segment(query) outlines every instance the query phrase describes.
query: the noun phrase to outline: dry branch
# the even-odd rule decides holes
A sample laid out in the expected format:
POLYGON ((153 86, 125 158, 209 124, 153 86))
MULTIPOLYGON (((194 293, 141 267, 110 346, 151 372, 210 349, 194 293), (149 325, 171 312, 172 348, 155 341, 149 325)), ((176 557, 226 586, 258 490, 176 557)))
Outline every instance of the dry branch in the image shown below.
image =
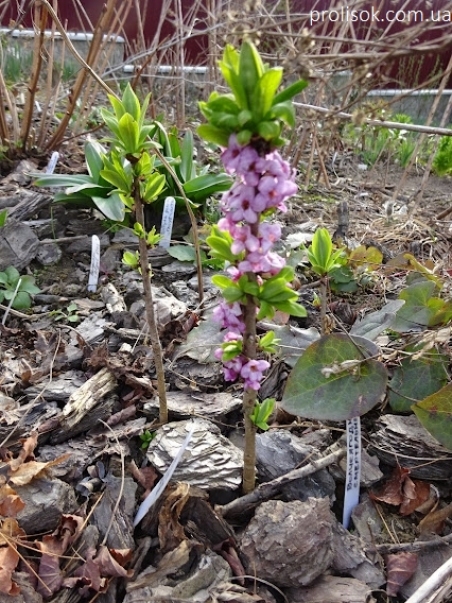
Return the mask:
POLYGON ((259 504, 274 497, 279 491, 282 486, 295 480, 306 477, 339 461, 346 453, 346 449, 339 443, 335 443, 326 450, 321 458, 315 460, 311 460, 308 464, 302 467, 291 471, 273 480, 261 484, 252 492, 223 506, 217 508, 217 511, 221 513, 223 517, 237 516, 247 512, 259 504))

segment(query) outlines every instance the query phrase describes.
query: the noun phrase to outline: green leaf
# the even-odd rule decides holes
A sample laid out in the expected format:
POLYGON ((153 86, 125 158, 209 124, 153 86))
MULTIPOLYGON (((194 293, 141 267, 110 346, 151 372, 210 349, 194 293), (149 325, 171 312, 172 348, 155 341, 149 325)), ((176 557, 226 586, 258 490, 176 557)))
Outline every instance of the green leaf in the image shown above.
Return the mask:
POLYGON ((281 127, 279 123, 275 121, 261 121, 258 125, 258 133, 260 137, 267 141, 271 141, 276 138, 278 138, 281 132, 281 127))
POLYGON ((125 251, 122 258, 122 263, 134 269, 136 269, 139 265, 139 253, 138 251, 134 253, 129 251, 125 251))
POLYGON ((224 173, 216 174, 211 173, 197 176, 182 185, 186 196, 195 201, 204 200, 214 194, 228 190, 231 186, 233 181, 232 181, 231 177, 224 173))
POLYGON ((273 101, 274 105, 282 103, 292 99, 296 95, 298 94, 307 87, 308 83, 306 80, 301 79, 285 88, 274 97, 273 101))
POLYGON ((313 238, 312 243, 307 252, 309 260, 315 272, 321 275, 327 274, 331 267, 331 259, 333 247, 331 236, 326 228, 318 228, 315 232, 313 238))
POLYGON ((113 185, 117 189, 126 193, 130 193, 130 185, 129 181, 125 178, 123 174, 115 170, 104 169, 99 173, 108 183, 113 185))
POLYGON ((96 141, 92 140, 88 140, 85 145, 84 151, 85 153, 85 159, 87 166, 88 172, 94 183, 98 183, 99 179, 100 173, 104 166, 103 160, 103 156, 106 152, 102 145, 96 141))
POLYGON ((258 346, 263 352, 268 353, 275 354, 277 350, 276 345, 279 341, 276 337, 274 331, 269 331, 264 335, 259 338, 258 346))
POLYGON ((418 418, 420 422, 430 433, 436 440, 449 449, 452 449, 452 383, 449 383, 439 391, 412 406, 412 409, 418 418))
POLYGON ((259 311, 257 315, 257 320, 261 320, 265 318, 270 318, 270 319, 274 316, 275 312, 273 306, 264 300, 260 300, 259 303, 259 311))
POLYGON ((252 131, 248 130, 241 130, 241 131, 237 133, 237 141, 239 145, 244 146, 248 145, 252 137, 253 133, 252 131))
POLYGON ((302 318, 307 316, 307 312, 303 305, 293 301, 289 301, 279 302, 274 302, 273 304, 275 308, 292 316, 300 317, 302 318))
POLYGON ((154 173, 145 181, 142 193, 143 200, 148 203, 154 201, 164 189, 166 184, 166 177, 162 174, 154 173))
POLYGON ((240 108, 249 108, 247 96, 242 83, 237 73, 227 68, 220 63, 220 69, 225 80, 233 93, 240 108))
MULTIPOLYGON (((108 95, 108 98, 113 109, 116 117, 116 121, 120 121, 118 120, 124 115, 126 111, 123 104, 121 100, 119 100, 116 96, 112 95, 108 95)), ((110 112, 109 113, 110 115, 114 115, 110 112)))
POLYGON ((81 174, 79 175, 53 174, 42 174, 33 182, 37 186, 43 186, 51 188, 56 187, 62 187, 79 186, 83 184, 96 184, 90 176, 81 174))
POLYGON ((234 114, 238 115, 240 111, 240 108, 237 104, 232 95, 223 95, 217 96, 212 100, 208 99, 210 100, 206 103, 209 110, 213 112, 234 114))
POLYGON ((235 261, 236 257, 231 251, 230 247, 230 243, 227 238, 221 238, 217 236, 208 236, 206 242, 210 248, 210 252, 211 257, 222 259, 222 260, 231 262, 231 263, 235 261))
POLYGON ((283 73, 283 69, 279 67, 275 67, 267 70, 261 77, 254 90, 252 106, 254 114, 258 116, 258 119, 267 114, 272 106, 276 92, 281 82, 283 73))
POLYGON ((289 289, 284 279, 274 279, 263 282, 261 289, 259 297, 271 303, 275 299, 277 299, 280 294, 284 294, 284 297, 281 299, 288 299, 294 295, 294 291, 291 289, 289 289))
POLYGON ((265 118, 270 119, 279 119, 292 128, 296 127, 295 126, 295 110, 293 104, 289 101, 283 103, 279 103, 272 106, 271 110, 265 116, 265 118))
POLYGON ((105 123, 108 128, 112 133, 118 140, 120 137, 120 132, 118 122, 118 118, 114 116, 111 112, 105 109, 101 109, 101 116, 105 123))
MULTIPOLYGON (((403 359, 398 366, 395 367, 392 378, 389 383, 389 403, 392 409, 396 412, 410 412, 413 404, 433 394, 443 387, 447 382, 448 378, 446 367, 448 363, 448 356, 439 353, 435 350, 431 350, 419 358, 415 359, 408 357, 403 359)), ((415 351, 412 346, 408 351, 415 351)))
POLYGON ((245 109, 241 111, 237 117, 238 122, 241 127, 243 127, 253 120, 253 114, 249 109, 245 109))
POLYGON ((218 113, 216 112, 211 115, 209 121, 211 125, 227 132, 233 132, 239 128, 241 124, 237 115, 229 113, 218 113))
POLYGON ((240 288, 236 286, 232 286, 224 289, 223 290, 223 296, 227 303, 234 303, 234 302, 242 300, 244 297, 244 295, 240 288))
POLYGON ((12 266, 10 266, 5 269, 4 273, 5 273, 7 278, 7 282, 11 284, 15 287, 20 277, 20 274, 16 268, 12 266))
POLYGON ((106 195, 111 191, 111 187, 107 187, 95 184, 91 182, 90 183, 82 184, 75 186, 68 187, 64 192, 67 197, 71 197, 73 195, 77 197, 81 195, 83 196, 92 197, 94 194, 99 195, 106 195))
POLYGON ((392 300, 386 304, 379 310, 365 315, 362 319, 355 322, 350 331, 350 335, 365 337, 370 340, 374 340, 378 335, 386 329, 391 327, 395 319, 397 311, 406 303, 402 300, 392 300))
POLYGON ((124 91, 122 99, 122 104, 126 112, 130 114, 137 123, 141 117, 141 112, 140 103, 129 82, 124 91))
POLYGON ((193 163, 194 145, 193 136, 192 131, 188 129, 184 137, 180 151, 181 151, 181 162, 179 170, 181 175, 181 179, 183 183, 188 181, 195 177, 195 172, 193 163))
POLYGON ((0 228, 4 226, 6 222, 7 218, 8 210, 6 209, 2 209, 4 210, 0 211, 0 228))
POLYGON ((168 251, 169 255, 173 257, 182 262, 188 262, 193 263, 196 259, 195 249, 191 246, 185 245, 176 245, 174 246, 169 246, 168 251))
POLYGON ((30 295, 26 292, 22 291, 18 291, 16 296, 15 297, 13 302, 12 307, 17 310, 29 309, 31 307, 32 303, 30 295))
POLYGON ((379 347, 362 337, 350 337, 345 334, 330 334, 322 337, 308 347, 296 363, 288 379, 281 405, 288 412, 307 418, 318 420, 344 421, 364 414, 383 400, 386 392, 387 373, 383 364, 367 357, 378 355, 379 347))
POLYGON ((221 289, 232 286, 233 285, 233 281, 229 278, 223 275, 216 275, 212 276, 211 282, 217 287, 221 289))
POLYGON ((93 196, 92 199, 94 203, 98 210, 106 216, 110 220, 117 222, 121 222, 124 220, 125 212, 125 207, 120 195, 114 192, 107 197, 101 197, 93 196))
POLYGON ((423 327, 430 327, 447 322, 452 315, 452 303, 433 296, 436 289, 436 285, 433 281, 423 278, 419 281, 417 281, 400 292, 399 299, 404 300, 405 304, 397 313, 394 323, 391 325, 391 329, 397 332, 403 332, 413 330, 419 330, 423 327))
POLYGON ((235 73, 239 73, 239 66, 240 56, 238 51, 231 44, 227 44, 225 47, 221 63, 230 70, 234 71, 235 73))
POLYGON ((259 428, 264 431, 269 429, 268 421, 272 413, 273 413, 276 402, 275 398, 267 398, 261 403, 257 402, 254 408, 253 412, 250 416, 251 421, 259 428))
POLYGON ((247 101, 247 106, 251 111, 253 108, 253 98, 254 92, 264 72, 264 68, 262 60, 254 44, 250 40, 245 40, 242 44, 240 52, 239 63, 239 79, 245 93, 247 101))
POLYGON ((19 289, 19 291, 24 292, 26 292, 33 295, 41 292, 40 288, 36 286, 35 281, 33 277, 29 275, 26 275, 21 277, 21 283, 19 289))
POLYGON ((219 146, 223 147, 227 147, 229 141, 230 133, 209 124, 202 124, 197 128, 197 132, 199 136, 208 142, 211 142, 219 146))
POLYGON ((238 105, 242 108, 248 108, 248 100, 243 85, 239 76, 240 55, 234 47, 228 44, 225 48, 222 60, 218 62, 220 69, 225 80, 231 89, 237 101, 238 105))
POLYGON ((133 154, 139 152, 139 133, 138 124, 130 114, 127 113, 122 116, 118 123, 119 133, 119 138, 123 145, 126 154, 133 154))

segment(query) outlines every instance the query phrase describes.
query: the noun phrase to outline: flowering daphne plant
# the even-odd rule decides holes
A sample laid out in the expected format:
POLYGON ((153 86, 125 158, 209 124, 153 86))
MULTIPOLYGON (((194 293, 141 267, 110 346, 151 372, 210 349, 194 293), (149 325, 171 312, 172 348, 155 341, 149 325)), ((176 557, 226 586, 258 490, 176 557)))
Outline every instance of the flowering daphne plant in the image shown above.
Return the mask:
POLYGON ((286 212, 285 201, 296 192, 295 173, 275 148, 283 143, 281 132, 284 125, 293 126, 295 121, 294 110, 290 99, 307 85, 301 80, 277 94, 282 77, 282 69, 265 66, 252 42, 244 41, 240 52, 227 45, 220 68, 233 93, 226 95, 212 94, 208 102, 199 103, 201 110, 209 122, 199 127, 199 135, 226 148, 222 151, 222 160, 226 171, 236 178, 230 190, 224 194, 221 203, 222 217, 207 239, 212 256, 228 262, 228 276, 214 276, 213 281, 222 291, 224 300, 217 308, 214 315, 225 330, 224 342, 215 355, 223 361, 226 380, 234 381, 240 378, 244 384, 245 453, 243 486, 246 493, 255 487, 255 406, 264 371, 271 365, 260 356, 274 351, 274 332, 257 337, 256 320, 273 317, 276 310, 297 316, 306 316, 306 310, 297 303, 297 295, 290 285, 293 279, 293 271, 273 249, 281 234, 280 225, 271 221, 277 212, 286 212))

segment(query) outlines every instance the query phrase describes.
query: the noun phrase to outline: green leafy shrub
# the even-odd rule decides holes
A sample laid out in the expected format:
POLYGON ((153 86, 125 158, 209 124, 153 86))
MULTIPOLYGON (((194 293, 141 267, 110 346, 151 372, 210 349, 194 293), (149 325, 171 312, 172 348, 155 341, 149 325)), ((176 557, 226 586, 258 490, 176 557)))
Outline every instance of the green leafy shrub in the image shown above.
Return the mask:
POLYGON ((433 172, 437 175, 441 176, 448 175, 452 173, 452 136, 444 136, 440 138, 438 147, 433 161, 432 168, 433 172))

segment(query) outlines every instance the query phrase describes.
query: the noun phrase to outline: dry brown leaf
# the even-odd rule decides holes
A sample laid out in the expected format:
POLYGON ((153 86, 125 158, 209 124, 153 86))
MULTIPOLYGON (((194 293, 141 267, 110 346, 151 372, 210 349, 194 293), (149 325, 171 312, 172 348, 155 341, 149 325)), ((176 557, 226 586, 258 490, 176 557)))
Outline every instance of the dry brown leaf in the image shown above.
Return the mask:
POLYGON ((0 487, 0 516, 7 517, 16 517, 19 512, 25 507, 25 504, 18 494, 8 485, 6 484, 0 487))
POLYGON ((0 592, 13 596, 18 594, 20 590, 19 586, 12 580, 12 574, 18 563, 19 559, 19 555, 16 549, 8 546, 0 548, 0 592))
MULTIPOLYGON (((133 570, 127 570, 120 565, 106 546, 101 546, 94 560, 94 562, 99 568, 101 575, 107 577, 117 577, 130 578, 134 572, 133 570)), ((120 556, 119 550, 116 550, 115 554, 120 558, 125 558, 125 552, 124 550, 120 556)))
POLYGON ((398 466, 394 470, 390 478, 377 489, 373 489, 369 494, 371 499, 386 503, 391 505, 398 506, 403 503, 404 497, 402 491, 402 486, 404 481, 410 472, 409 470, 398 466))
POLYGON ((45 597, 47 597, 59 591, 63 583, 64 576, 60 569, 60 559, 77 537, 81 531, 83 524, 83 518, 70 515, 65 515, 62 518, 59 526, 52 535, 44 535, 41 541, 36 541, 35 545, 42 553, 39 565, 38 575, 41 580, 38 585, 37 591, 45 597))
POLYGON ((400 589, 413 575, 416 570, 418 561, 418 553, 402 552, 401 553, 389 554, 385 556, 387 576, 386 592, 388 596, 396 597, 400 589))
POLYGON ((25 439, 21 439, 22 447, 19 453, 18 457, 9 461, 8 463, 12 471, 16 471, 20 466, 28 460, 35 458, 33 452, 37 444, 38 438, 38 434, 35 432, 25 439))
POLYGON ((142 498, 144 499, 152 488, 153 488, 155 483, 158 478, 158 475, 154 467, 150 465, 142 468, 138 468, 134 461, 130 462, 129 467, 134 478, 145 490, 142 498))
POLYGON ((13 542, 15 543, 17 539, 26 535, 24 531, 20 527, 16 519, 12 518, 6 518, 0 521, 0 546, 8 546, 13 542))
POLYGON ((410 470, 399 466, 394 469, 391 476, 382 486, 370 492, 370 498, 382 502, 399 507, 400 514, 405 516, 412 513, 430 497, 430 485, 426 482, 418 480, 412 480, 410 476, 410 470))
POLYGON ((31 461, 21 464, 16 470, 11 472, 9 476, 9 481, 16 486, 22 486, 28 484, 34 479, 40 477, 52 467, 63 462, 71 455, 68 453, 46 463, 35 461, 31 461))
POLYGON ((440 509, 433 510, 422 519, 418 527, 420 534, 434 533, 437 534, 441 532, 445 521, 452 515, 452 502, 446 506, 440 509))
POLYGON ((404 499, 399 509, 400 514, 404 516, 409 515, 415 511, 418 507, 426 502, 430 497, 430 486, 427 482, 419 480, 411 480, 411 478, 407 478, 404 482, 403 487, 403 495, 404 499))
POLYGON ((74 577, 71 577, 64 580, 63 585, 69 588, 73 588, 77 585, 80 586, 79 594, 88 594, 90 589, 100 593, 106 584, 106 579, 101 577, 99 565, 93 560, 96 553, 95 549, 91 548, 87 550, 85 557, 86 561, 74 572, 74 577))
POLYGON ((179 543, 187 538, 185 534, 183 526, 179 522, 180 515, 189 498, 190 485, 183 483, 178 483, 176 487, 167 495, 160 508, 159 517, 158 532, 161 549, 164 553, 177 547, 179 543))

